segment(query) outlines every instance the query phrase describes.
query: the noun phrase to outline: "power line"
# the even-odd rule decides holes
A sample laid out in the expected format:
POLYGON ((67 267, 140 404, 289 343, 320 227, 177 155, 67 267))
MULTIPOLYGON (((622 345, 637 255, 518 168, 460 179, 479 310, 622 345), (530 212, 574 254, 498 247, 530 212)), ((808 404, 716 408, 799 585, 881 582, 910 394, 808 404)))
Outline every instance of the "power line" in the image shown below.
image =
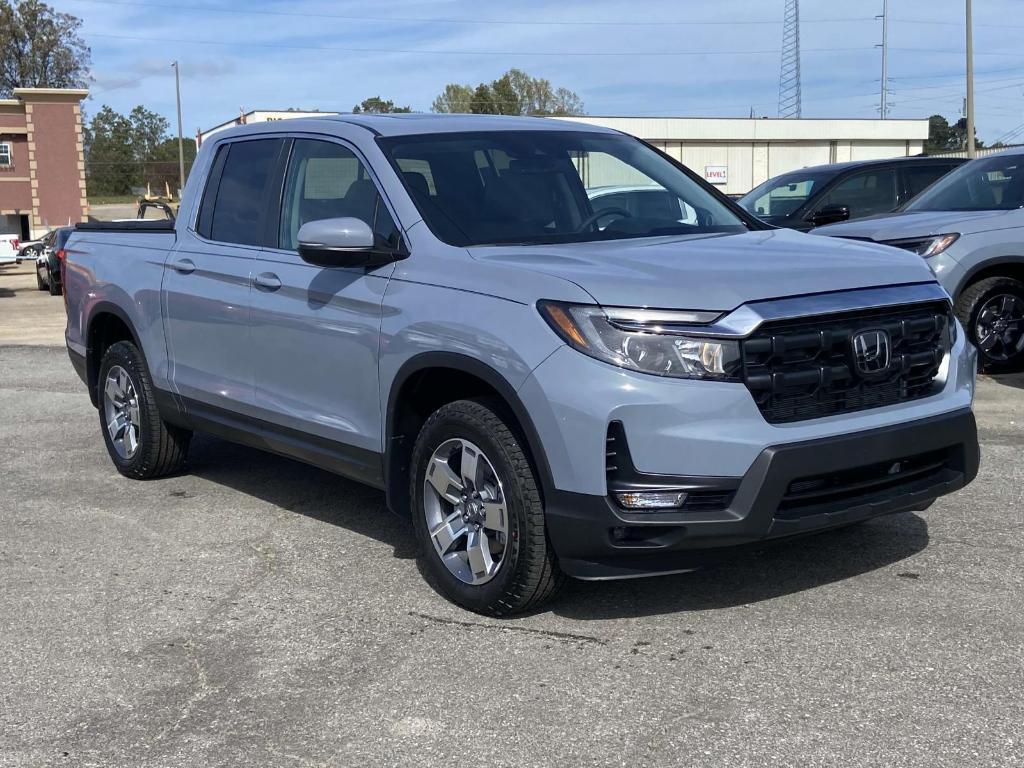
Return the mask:
MULTIPOLYGON (((749 20, 745 19, 727 20, 644 21, 630 20, 605 21, 595 20, 558 20, 468 19, 384 16, 373 16, 256 9, 227 8, 211 6, 174 4, 173 9, 177 11, 190 11, 232 14, 303 18, 318 18, 362 22, 398 22, 475 25, 544 26, 596 26, 623 27, 707 26, 778 25, 778 19, 749 20)), ((140 2, 130 2, 126 0, 72 0, 72 2, 150 9, 168 9, 166 4, 140 2)), ((866 17, 805 19, 803 23, 851 23, 871 21, 867 16, 866 17)))
MULTIPOLYGON (((655 51, 527 51, 412 49, 389 47, 374 48, 370 47, 324 46, 244 41, 208 40, 97 33, 89 33, 90 38, 118 39, 159 43, 170 43, 270 49, 335 51, 365 53, 400 53, 434 55, 486 56, 604 57, 645 57, 775 55, 780 53, 780 49, 744 50, 655 51)), ((874 49, 869 46, 863 47, 803 49, 805 53, 861 52, 874 49)))

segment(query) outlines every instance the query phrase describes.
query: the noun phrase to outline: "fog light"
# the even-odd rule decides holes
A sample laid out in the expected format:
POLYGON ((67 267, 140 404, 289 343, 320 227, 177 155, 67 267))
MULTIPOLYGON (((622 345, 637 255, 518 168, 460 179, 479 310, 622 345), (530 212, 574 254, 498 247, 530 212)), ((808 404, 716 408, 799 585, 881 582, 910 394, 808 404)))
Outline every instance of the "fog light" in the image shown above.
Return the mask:
POLYGON ((687 492, 671 490, 669 491, 645 491, 615 492, 614 496, 621 507, 633 510, 647 510, 672 509, 681 507, 687 496, 687 492))

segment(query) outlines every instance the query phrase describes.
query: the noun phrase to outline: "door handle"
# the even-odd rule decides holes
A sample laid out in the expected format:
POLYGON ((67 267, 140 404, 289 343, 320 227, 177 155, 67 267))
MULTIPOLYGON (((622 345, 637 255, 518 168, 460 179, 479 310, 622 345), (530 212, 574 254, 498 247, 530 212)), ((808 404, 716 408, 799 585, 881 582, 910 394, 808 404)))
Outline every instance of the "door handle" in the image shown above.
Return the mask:
POLYGON ((183 274, 190 274, 195 271, 196 267, 195 263, 191 260, 186 258, 175 261, 170 264, 171 268, 177 272, 183 274))
POLYGON ((266 272, 256 275, 253 281, 254 285, 258 288, 269 291, 276 291, 281 287, 282 283, 279 277, 273 273, 266 272))

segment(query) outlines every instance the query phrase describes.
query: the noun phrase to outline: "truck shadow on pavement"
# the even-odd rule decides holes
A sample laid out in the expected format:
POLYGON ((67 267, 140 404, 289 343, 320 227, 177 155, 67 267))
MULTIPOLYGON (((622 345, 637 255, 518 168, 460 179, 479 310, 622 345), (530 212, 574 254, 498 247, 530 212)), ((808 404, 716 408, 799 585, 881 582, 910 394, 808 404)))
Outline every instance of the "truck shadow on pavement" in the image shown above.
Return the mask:
POLYGON ((998 385, 1012 387, 1020 389, 1024 389, 1024 373, 1019 373, 1015 374, 985 375, 985 377, 998 385))
MULTIPOLYGON (((917 514, 900 514, 872 520, 858 526, 773 544, 762 550, 731 553, 714 564, 690 573, 626 581, 582 582, 571 579, 554 602, 540 610, 576 620, 601 620, 727 608, 779 598, 834 583, 892 565, 924 549, 929 542, 927 523, 917 514)), ((408 561, 416 557, 416 547, 410 523, 386 509, 383 493, 309 465, 197 433, 190 450, 188 473, 281 508, 364 535, 393 547, 394 557, 408 561)), ((917 578, 917 573, 892 573, 892 578, 917 578)))

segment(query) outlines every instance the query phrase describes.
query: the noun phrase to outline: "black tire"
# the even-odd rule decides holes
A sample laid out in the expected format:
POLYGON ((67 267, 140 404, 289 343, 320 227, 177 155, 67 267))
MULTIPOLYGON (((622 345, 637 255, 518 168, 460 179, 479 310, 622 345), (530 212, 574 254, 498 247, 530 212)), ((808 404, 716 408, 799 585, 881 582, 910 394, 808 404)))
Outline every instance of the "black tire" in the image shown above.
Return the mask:
POLYGON ((416 439, 411 462, 411 484, 412 514, 424 574, 432 587, 447 599, 473 612, 496 617, 508 616, 537 608, 553 596, 565 580, 546 534, 544 510, 537 480, 521 442, 502 417, 499 404, 488 400, 460 400, 441 407, 427 420, 416 439), (467 440, 477 446, 489 458, 504 488, 508 523, 507 546, 500 566, 490 581, 475 586, 459 580, 442 561, 435 550, 428 530, 424 503, 424 482, 428 462, 437 448, 454 437, 467 440))
POLYGON ((1012 296, 1024 306, 1024 283, 1015 279, 1004 277, 993 277, 980 280, 968 286, 961 294, 956 303, 956 315, 967 332, 969 340, 979 349, 979 369, 987 373, 1006 373, 1024 370, 1024 322, 1019 323, 1019 344, 1013 344, 1009 350, 1001 343, 993 350, 999 357, 993 356, 982 346, 978 331, 979 319, 990 302, 1001 296, 1012 296))
POLYGON ((102 356, 98 380, 99 419, 102 433, 108 452, 118 472, 127 477, 141 480, 158 478, 178 472, 184 465, 192 432, 162 421, 156 405, 152 381, 142 354, 132 342, 122 341, 110 346, 102 356), (112 366, 119 366, 128 374, 138 402, 139 426, 138 447, 129 458, 123 458, 116 449, 106 424, 104 384, 112 366))
POLYGON ((37 290, 42 291, 47 290, 47 286, 43 281, 37 268, 36 273, 37 290))
POLYGON ((53 296, 61 295, 62 292, 60 283, 55 280, 52 272, 48 272, 48 286, 49 294, 53 296))

